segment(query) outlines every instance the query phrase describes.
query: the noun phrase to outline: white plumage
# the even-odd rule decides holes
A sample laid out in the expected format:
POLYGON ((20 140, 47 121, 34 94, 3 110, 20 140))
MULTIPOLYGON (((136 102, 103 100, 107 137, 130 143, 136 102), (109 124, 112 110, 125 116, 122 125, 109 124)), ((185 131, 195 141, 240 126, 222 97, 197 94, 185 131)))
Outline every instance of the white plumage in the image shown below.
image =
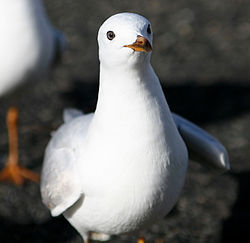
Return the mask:
MULTIPOLYGON (((149 225, 155 221, 162 218, 172 209, 178 198, 184 183, 188 162, 188 156, 185 144, 176 126, 157 77, 150 63, 150 56, 153 36, 150 23, 144 17, 130 13, 121 13, 113 16, 106 20, 100 28, 98 34, 100 69, 100 85, 97 105, 95 113, 86 115, 70 109, 64 113, 65 122, 54 134, 46 150, 42 173, 41 191, 43 200, 50 210, 54 217, 62 213, 66 218, 78 231, 86 242, 91 231, 106 234, 118 234, 136 231, 149 225)), ((181 128, 183 123, 190 123, 179 118, 181 128)), ((204 141, 203 144, 208 144, 212 141, 204 141)), ((194 125, 189 131, 195 130, 194 125)), ((217 146, 216 142, 212 145, 217 146)))
POLYGON ((64 48, 65 44, 65 40, 62 34, 53 28, 50 24, 46 14, 41 0, 9 0, 0 2, 0 54, 0 96, 9 91, 17 85, 26 80, 36 79, 48 71, 48 69, 53 62, 56 56, 60 55, 64 48))

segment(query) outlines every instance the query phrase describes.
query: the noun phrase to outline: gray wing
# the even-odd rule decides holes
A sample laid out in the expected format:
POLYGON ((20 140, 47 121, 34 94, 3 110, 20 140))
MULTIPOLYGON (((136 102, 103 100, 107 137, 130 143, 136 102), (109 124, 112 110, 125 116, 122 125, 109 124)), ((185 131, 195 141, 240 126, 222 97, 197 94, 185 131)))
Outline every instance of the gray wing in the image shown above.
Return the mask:
POLYGON ((185 142, 188 149, 191 161, 192 159, 200 163, 204 163, 211 167, 218 169, 225 170, 230 170, 230 165, 229 161, 228 154, 224 146, 217 140, 202 129, 191 122, 173 113, 172 114, 173 118, 180 134, 185 142))

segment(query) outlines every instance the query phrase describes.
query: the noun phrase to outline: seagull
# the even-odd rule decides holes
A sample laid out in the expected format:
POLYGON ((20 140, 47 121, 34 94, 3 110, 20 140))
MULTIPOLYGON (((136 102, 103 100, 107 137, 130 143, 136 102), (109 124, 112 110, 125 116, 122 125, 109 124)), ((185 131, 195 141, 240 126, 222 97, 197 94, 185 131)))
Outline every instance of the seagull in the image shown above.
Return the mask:
MULTIPOLYGON (((9 0, 0 2, 0 31, 1 35, 0 42, 0 97, 11 91, 23 82, 27 80, 38 79, 49 71, 49 70, 61 56, 66 46, 66 41, 63 34, 59 31, 51 26, 46 14, 42 0, 9 0)), ((6 166, 0 173, 0 181, 7 180, 13 181, 16 184, 21 185, 25 179, 30 179, 34 181, 39 181, 39 176, 18 165, 17 132, 16 124, 18 116, 18 112, 15 107, 11 107, 8 112, 7 117, 7 125, 9 133, 9 154, 6 166)))
MULTIPOLYGON (((110 235, 115 235, 138 232, 166 216, 177 202, 184 184, 188 165, 188 153, 187 146, 203 162, 223 170, 229 169, 229 163, 226 149, 213 137, 194 124, 175 114, 171 113, 161 87, 159 80, 150 63, 153 35, 151 24, 146 18, 134 13, 119 13, 108 18, 99 29, 98 36, 100 68, 100 82, 97 106, 94 113, 86 114, 74 109, 68 109, 64 111, 64 123, 54 132, 45 152, 41 178, 41 193, 44 204, 48 207, 53 216, 63 215, 80 234, 86 243, 91 239, 108 240, 110 235)), ((139 238, 137 243, 144 243, 144 238, 139 238)))

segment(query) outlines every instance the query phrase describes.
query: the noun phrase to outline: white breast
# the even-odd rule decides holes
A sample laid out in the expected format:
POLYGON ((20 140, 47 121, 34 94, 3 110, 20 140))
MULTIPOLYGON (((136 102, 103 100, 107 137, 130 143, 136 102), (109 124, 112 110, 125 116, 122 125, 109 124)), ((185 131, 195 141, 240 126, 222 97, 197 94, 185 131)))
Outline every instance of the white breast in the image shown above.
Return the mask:
POLYGON ((149 88, 146 84, 132 89, 123 90, 121 94, 117 88, 115 93, 102 92, 103 86, 99 94, 100 107, 98 106, 85 143, 80 150, 78 165, 81 176, 85 196, 82 207, 75 206, 63 215, 81 232, 88 230, 113 234, 117 234, 135 230, 154 220, 168 213, 176 201, 184 182, 187 165, 187 154, 185 146, 174 125, 170 112, 159 84, 154 84, 157 90, 149 88))

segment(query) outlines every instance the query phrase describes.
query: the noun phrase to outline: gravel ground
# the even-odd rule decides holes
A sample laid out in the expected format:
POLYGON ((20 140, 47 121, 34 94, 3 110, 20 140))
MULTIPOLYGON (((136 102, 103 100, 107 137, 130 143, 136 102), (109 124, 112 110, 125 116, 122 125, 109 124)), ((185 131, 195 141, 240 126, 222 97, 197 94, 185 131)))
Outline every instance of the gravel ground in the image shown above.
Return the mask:
MULTIPOLYGON (((69 47, 63 58, 62 64, 44 79, 27 83, 0 99, 0 163, 2 167, 7 156, 8 147, 5 117, 9 105, 16 105, 19 109, 19 141, 20 163, 40 173, 45 146, 50 138, 50 132, 62 123, 61 113, 64 107, 78 107, 87 112, 94 110, 97 97, 98 83, 98 62, 96 36, 98 28, 105 19, 114 13, 126 11, 141 13, 151 21, 155 37, 152 63, 162 83, 167 99, 172 110, 190 119, 214 135, 225 145, 229 152, 232 169, 230 173, 219 175, 212 171, 193 162, 190 162, 187 179, 181 196, 176 206, 170 215, 143 233, 148 243, 152 243, 159 238, 169 243, 238 242, 249 242, 250 218, 250 145, 249 137, 250 107, 250 1, 244 0, 202 0, 178 1, 162 0, 148 1, 94 0, 55 1, 44 0, 52 23, 63 31, 68 39, 69 47)), ((37 243, 43 242, 80 243, 82 239, 63 217, 52 218, 40 200, 39 185, 27 181, 22 188, 6 183, 0 183, 0 243, 28 242, 37 243)), ((136 242, 136 239, 130 236, 121 236, 112 238, 111 243, 123 243, 136 242)))

